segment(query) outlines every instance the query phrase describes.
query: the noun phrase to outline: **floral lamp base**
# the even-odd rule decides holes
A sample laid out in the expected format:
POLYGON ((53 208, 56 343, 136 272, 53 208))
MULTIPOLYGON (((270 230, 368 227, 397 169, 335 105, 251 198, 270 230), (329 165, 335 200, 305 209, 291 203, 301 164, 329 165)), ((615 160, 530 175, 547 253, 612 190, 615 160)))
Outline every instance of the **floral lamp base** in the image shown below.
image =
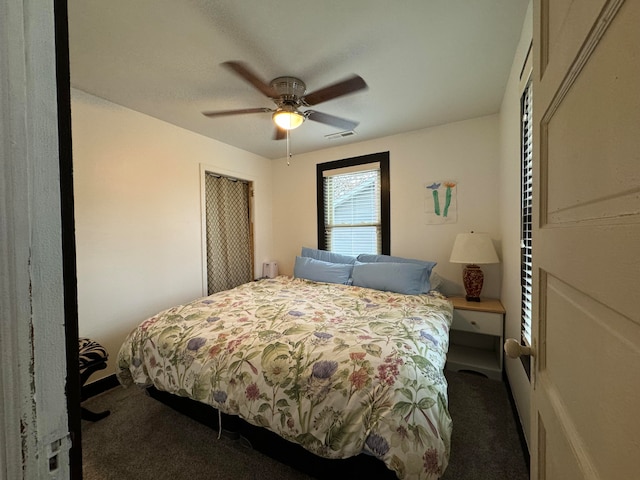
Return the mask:
POLYGON ((480 295, 483 285, 484 276, 480 266, 473 264, 468 264, 463 271, 463 283, 466 293, 466 300, 469 301, 480 302, 480 295))

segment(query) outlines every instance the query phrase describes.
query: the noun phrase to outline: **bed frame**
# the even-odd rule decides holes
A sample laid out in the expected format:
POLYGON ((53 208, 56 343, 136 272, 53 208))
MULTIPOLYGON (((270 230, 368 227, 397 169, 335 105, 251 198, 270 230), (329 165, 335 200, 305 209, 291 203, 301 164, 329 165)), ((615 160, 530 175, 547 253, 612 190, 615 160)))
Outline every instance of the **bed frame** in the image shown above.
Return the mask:
MULTIPOLYGON (((363 454, 345 459, 328 459, 316 456, 299 445, 288 441, 267 429, 252 425, 237 416, 221 413, 222 423, 222 434, 228 438, 236 440, 242 439, 249 442, 251 448, 295 469, 320 480, 334 480, 338 478, 373 478, 383 480, 397 480, 395 473, 388 469, 382 461, 371 455, 363 454)), ((181 397, 149 387, 146 391, 150 396, 177 411, 209 427, 218 431, 218 411, 213 407, 185 397, 181 397)))

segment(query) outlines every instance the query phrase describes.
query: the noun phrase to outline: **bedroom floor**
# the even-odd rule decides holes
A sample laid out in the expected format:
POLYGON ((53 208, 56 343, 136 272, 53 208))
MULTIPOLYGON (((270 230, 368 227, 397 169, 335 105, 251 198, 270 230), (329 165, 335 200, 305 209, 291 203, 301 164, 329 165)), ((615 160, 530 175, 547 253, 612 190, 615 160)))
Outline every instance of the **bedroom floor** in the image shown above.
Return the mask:
MULTIPOLYGON (((85 480, 134 479, 138 480, 187 479, 270 479, 299 480, 313 478, 254 450, 241 440, 217 439, 217 432, 175 411, 135 388, 126 389, 118 387, 84 402, 84 406, 95 411, 110 409, 112 415, 96 423, 82 421, 83 455, 83 475, 85 480)), ((442 480, 525 480, 529 478, 528 471, 505 385, 501 382, 469 374, 446 371, 449 384, 450 410, 454 425, 450 464, 442 480)))

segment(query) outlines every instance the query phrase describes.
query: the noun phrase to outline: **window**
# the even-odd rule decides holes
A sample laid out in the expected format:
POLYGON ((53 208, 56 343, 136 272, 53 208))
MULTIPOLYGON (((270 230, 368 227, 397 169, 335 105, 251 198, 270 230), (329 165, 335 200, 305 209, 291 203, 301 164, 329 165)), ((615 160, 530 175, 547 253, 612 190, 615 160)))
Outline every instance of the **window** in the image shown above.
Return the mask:
POLYGON ((389 152, 385 152, 320 164, 317 165, 318 248, 342 254, 355 255, 361 253, 390 254, 389 240, 390 225, 389 216, 389 152))
POLYGON ((521 319, 522 331, 522 342, 527 345, 531 345, 531 317, 532 295, 532 208, 533 187, 532 180, 533 170, 532 166, 533 152, 532 129, 533 125, 532 110, 532 83, 530 80, 526 85, 521 102, 522 119, 521 124, 521 222, 521 295, 522 315, 521 319))

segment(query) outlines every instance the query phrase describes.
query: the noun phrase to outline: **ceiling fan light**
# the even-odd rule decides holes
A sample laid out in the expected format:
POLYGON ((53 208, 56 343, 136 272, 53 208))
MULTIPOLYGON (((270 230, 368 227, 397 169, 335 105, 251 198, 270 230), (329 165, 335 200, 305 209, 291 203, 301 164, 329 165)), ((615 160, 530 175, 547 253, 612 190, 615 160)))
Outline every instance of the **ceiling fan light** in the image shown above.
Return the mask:
POLYGON ((280 127, 286 130, 291 130, 297 128, 304 122, 305 116, 296 111, 291 111, 280 109, 273 114, 273 119, 276 124, 280 127))

